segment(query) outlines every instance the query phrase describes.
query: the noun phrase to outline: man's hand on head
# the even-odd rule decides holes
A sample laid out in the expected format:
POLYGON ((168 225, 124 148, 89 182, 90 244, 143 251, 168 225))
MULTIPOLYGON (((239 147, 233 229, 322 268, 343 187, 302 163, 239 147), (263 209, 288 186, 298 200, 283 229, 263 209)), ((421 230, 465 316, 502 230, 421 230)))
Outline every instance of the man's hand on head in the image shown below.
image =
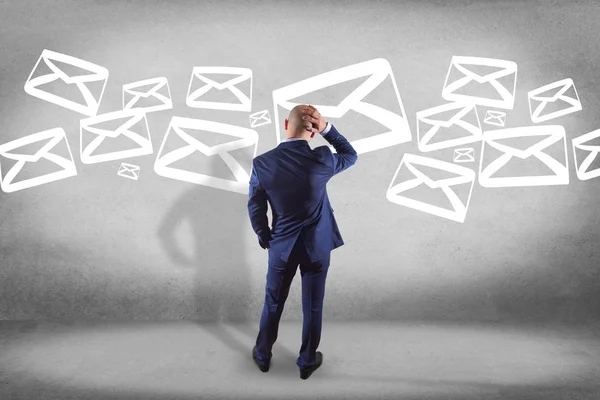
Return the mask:
POLYGON ((309 121, 314 128, 316 128, 317 132, 322 132, 326 128, 327 124, 322 116, 314 106, 308 105, 303 112, 303 120, 309 121))

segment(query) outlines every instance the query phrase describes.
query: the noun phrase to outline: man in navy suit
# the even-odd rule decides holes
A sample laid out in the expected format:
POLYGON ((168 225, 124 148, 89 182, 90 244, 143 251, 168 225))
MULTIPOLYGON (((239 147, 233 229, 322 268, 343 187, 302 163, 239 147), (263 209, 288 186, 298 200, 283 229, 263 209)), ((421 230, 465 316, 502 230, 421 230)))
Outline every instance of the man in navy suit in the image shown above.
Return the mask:
POLYGON ((253 159, 249 190, 248 211, 252 227, 258 237, 259 246, 268 250, 268 271, 266 275, 266 294, 256 344, 252 351, 253 358, 263 373, 268 371, 272 354, 271 350, 277 338, 280 320, 293 278, 299 264, 302 280, 302 297, 303 319, 302 342, 296 363, 300 370, 300 378, 307 379, 322 363, 322 353, 317 351, 321 335, 323 302, 326 278, 330 260, 330 251, 344 244, 331 207, 326 189, 327 182, 335 175, 353 165, 357 159, 357 153, 347 139, 339 133, 333 125, 326 122, 314 106, 300 105, 293 108, 284 123, 287 137, 277 147, 253 159), (311 150, 309 142, 318 133, 336 149, 334 154, 326 144, 311 150), (272 229, 269 228, 267 212, 269 203, 273 216, 272 229))

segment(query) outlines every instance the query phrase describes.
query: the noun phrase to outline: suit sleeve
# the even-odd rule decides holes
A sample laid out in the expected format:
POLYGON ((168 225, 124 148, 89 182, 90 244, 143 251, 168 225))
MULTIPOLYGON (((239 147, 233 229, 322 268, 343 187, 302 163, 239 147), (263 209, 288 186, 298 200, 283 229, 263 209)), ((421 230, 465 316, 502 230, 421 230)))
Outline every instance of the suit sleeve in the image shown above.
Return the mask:
POLYGON ((333 125, 330 125, 329 132, 323 135, 323 138, 335 148, 336 152, 335 154, 328 149, 333 159, 333 171, 332 176, 337 174, 345 170, 354 165, 358 157, 356 152, 353 147, 343 135, 339 133, 333 125))
POLYGON ((271 233, 268 223, 268 218, 267 213, 268 209, 268 205, 266 193, 260 184, 254 161, 253 159, 252 170, 249 185, 248 211, 251 225, 258 237, 259 244, 263 249, 269 247, 269 241, 272 240, 271 233))

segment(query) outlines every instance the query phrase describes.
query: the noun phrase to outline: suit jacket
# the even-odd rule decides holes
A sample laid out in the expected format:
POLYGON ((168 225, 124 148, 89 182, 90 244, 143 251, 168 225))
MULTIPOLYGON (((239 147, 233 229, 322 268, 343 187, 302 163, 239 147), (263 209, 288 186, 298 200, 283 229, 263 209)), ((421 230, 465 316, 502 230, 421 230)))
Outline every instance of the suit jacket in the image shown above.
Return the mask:
POLYGON ((353 165, 357 159, 357 153, 345 137, 332 125, 328 133, 322 137, 336 149, 337 154, 332 152, 328 146, 324 145, 312 149, 306 140, 282 142, 275 148, 258 156, 253 159, 249 190, 248 209, 251 225, 257 236, 260 245, 287 262, 292 250, 300 234, 311 261, 314 262, 323 258, 332 250, 344 244, 327 194, 326 183, 335 175, 353 165), (272 228, 269 228, 267 211, 270 204, 273 217, 272 228))

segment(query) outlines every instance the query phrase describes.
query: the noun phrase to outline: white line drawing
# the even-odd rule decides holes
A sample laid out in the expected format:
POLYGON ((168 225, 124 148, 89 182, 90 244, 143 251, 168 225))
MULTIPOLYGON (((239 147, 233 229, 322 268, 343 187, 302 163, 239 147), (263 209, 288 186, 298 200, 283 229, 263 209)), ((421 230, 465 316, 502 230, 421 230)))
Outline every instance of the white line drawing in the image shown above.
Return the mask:
MULTIPOLYGON (((364 153, 411 141, 412 137, 404 108, 389 61, 382 58, 378 58, 327 72, 292 84, 275 90, 273 92, 277 145, 282 141, 280 126, 282 125, 283 117, 280 121, 278 106, 288 110, 301 103, 294 103, 290 100, 324 88, 332 86, 358 78, 368 76, 368 79, 336 105, 314 105, 324 118, 341 118, 351 111, 359 113, 372 119, 385 126, 389 131, 380 134, 352 141, 351 143, 358 154, 364 153), (385 81, 389 76, 402 114, 401 116, 382 107, 367 103, 362 101, 367 95, 385 81)), ((329 145, 332 152, 336 152, 333 146, 329 145)))
POLYGON ((254 128, 269 124, 272 122, 270 116, 269 111, 267 110, 263 110, 252 114, 250 116, 249 115, 251 128, 254 128))
POLYGON ((172 118, 154 164, 154 169, 157 174, 166 177, 191 183, 203 185, 247 195, 251 169, 248 173, 229 152, 243 148, 253 147, 252 152, 252 158, 256 157, 258 145, 258 133, 252 129, 213 121, 187 118, 174 116, 172 118), (169 167, 173 163, 197 152, 210 157, 219 157, 228 165, 236 180, 230 180, 212 176, 198 172, 169 167), (196 138, 186 132, 186 129, 199 130, 224 134, 233 137, 232 141, 226 143, 210 146, 206 145, 196 138), (185 141, 188 145, 163 154, 163 148, 173 134, 185 141))
POLYGON ((76 167, 65 132, 62 128, 54 128, 49 130, 43 131, 17 139, 13 141, 0 145, 0 158, 7 158, 17 161, 0 181, 1 187, 4 192, 9 193, 28 188, 68 178, 77 175, 76 167), (43 158, 56 164, 63 170, 12 183, 27 163, 33 163, 38 161, 43 158), (43 141, 47 140, 49 141, 33 155, 20 153, 19 148, 34 143, 43 141), (69 158, 51 153, 63 140, 69 153, 69 158))
POLYGON ((475 172, 468 168, 439 160, 412 154, 405 153, 398 167, 386 192, 386 197, 390 202, 461 223, 465 220, 475 180, 475 172), (408 197, 402 193, 423 184, 434 190, 441 189, 447 197, 454 209, 447 209, 408 197), (418 169, 421 166, 442 170, 457 175, 453 177, 436 180, 429 178, 426 173, 418 169), (462 184, 470 184, 469 193, 467 199, 461 199, 451 187, 462 184), (404 165, 416 178, 394 184, 399 172, 404 165))
POLYGON ((529 107, 532 122, 539 123, 575 112, 582 110, 582 106, 580 101, 572 79, 568 78, 541 87, 528 92, 529 107), (567 107, 557 111, 543 114, 544 108, 550 103, 565 104, 567 107), (571 88, 574 90, 575 98, 570 97, 564 94, 571 88), (556 91, 559 87, 560 89, 556 91))
POLYGON ((504 127, 506 123, 506 116, 507 114, 505 112, 492 110, 487 110, 484 120, 484 123, 491 125, 502 127, 504 127))
POLYGON ((166 77, 157 77, 123 85, 123 109, 143 109, 146 113, 151 112, 172 109, 173 107, 168 81, 166 77), (160 104, 148 107, 135 106, 141 98, 149 98, 151 97, 162 103, 160 104), (150 86, 150 88, 145 90, 140 90, 140 88, 150 86))
POLYGON ((446 104, 421 111, 416 113, 417 120, 418 149, 423 152, 427 152, 458 146, 476 142, 482 140, 482 132, 475 105, 455 102, 446 104), (443 136, 448 129, 459 130, 465 135, 459 138, 448 139, 434 143, 429 142, 436 136, 443 136), (457 110, 455 114, 449 119, 446 117, 442 119, 436 117, 436 114, 446 113, 453 110, 457 110), (422 124, 427 126, 427 132, 421 136, 420 127, 422 124), (477 125, 467 121, 468 117, 477 121, 477 125))
POLYGON ((24 88, 25 92, 30 95, 87 116, 93 116, 97 114, 100 102, 105 90, 107 80, 110 72, 104 67, 74 57, 49 50, 43 49, 42 53, 25 83, 24 88), (48 92, 38 87, 40 86, 58 80, 62 81, 65 85, 75 85, 83 97, 85 104, 79 103, 48 92), (67 72, 62 71, 55 63, 67 64, 87 71, 88 73, 83 75, 70 76, 67 72), (102 81, 102 88, 100 94, 95 97, 86 85, 87 83, 102 81), (53 72, 32 78, 41 63, 46 65, 53 72))
POLYGON ((140 167, 132 164, 124 163, 125 162, 121 163, 117 172, 117 175, 126 178, 134 180, 138 180, 140 171, 140 167))
POLYGON ((80 123, 80 147, 81 161, 86 164, 90 164, 110 161, 152 154, 153 148, 145 112, 142 110, 134 110, 123 110, 100 115, 81 120, 80 123), (106 140, 117 138, 118 137, 126 137, 136 143, 138 147, 133 149, 123 150, 101 154, 93 154, 98 147, 106 140), (127 119, 120 126, 115 129, 106 129, 94 125, 101 125, 106 122, 120 119, 127 119), (95 138, 84 148, 83 148, 84 136, 95 138), (139 127, 141 121, 143 121, 143 128, 139 127))
POLYGON ((186 98, 187 107, 235 111, 251 112, 252 86, 253 75, 251 69, 238 67, 222 67, 198 66, 193 68, 186 98), (203 101, 200 97, 212 90, 224 90, 228 90, 240 101, 237 103, 233 103, 209 101, 203 101), (206 76, 212 74, 222 74, 233 75, 234 77, 222 83, 216 81, 206 76), (249 80, 250 84, 249 93, 245 93, 236 86, 236 85, 249 80), (192 87, 195 80, 199 80, 205 83, 203 86, 197 89, 192 92, 192 87))
POLYGON ((567 152, 565 130, 562 126, 553 125, 545 126, 530 126, 497 130, 485 132, 479 169, 479 183, 485 187, 513 187, 534 186, 565 185, 569 183, 568 157, 567 152), (510 160, 514 158, 525 159, 535 157, 553 171, 554 175, 507 177, 494 177, 493 175, 503 167, 510 164, 510 160), (539 141, 523 150, 498 142, 498 140, 520 137, 540 137, 539 141), (565 159, 563 164, 543 151, 545 149, 562 140, 563 144, 565 159), (488 145, 505 154, 503 154, 483 168, 485 150, 488 145))
POLYGON ((453 162, 458 163, 464 163, 473 162, 475 161, 474 154, 474 149, 472 148, 458 148, 453 151, 455 152, 454 153, 453 162))
POLYGON ((573 139, 572 140, 573 151, 577 177, 581 180, 587 180, 598 177, 600 176, 600 168, 593 170, 589 170, 590 165, 597 159, 600 153, 600 145, 585 144, 588 142, 600 137, 600 129, 598 129, 573 139), (577 159, 576 150, 577 149, 590 152, 580 164, 577 159))
POLYGON ((488 58, 461 56, 453 56, 445 81, 441 96, 446 100, 451 101, 460 101, 493 108, 508 109, 512 109, 514 105, 517 76, 517 64, 511 61, 501 60, 488 58), (455 92, 470 85, 485 85, 494 89, 500 99, 483 97, 473 95, 461 94, 455 92), (470 70, 474 67, 482 67, 480 66, 500 69, 489 74, 481 75, 470 70), (514 75, 512 87, 504 87, 497 79, 513 76, 514 75), (453 81, 449 81, 453 67, 465 76, 453 81))

